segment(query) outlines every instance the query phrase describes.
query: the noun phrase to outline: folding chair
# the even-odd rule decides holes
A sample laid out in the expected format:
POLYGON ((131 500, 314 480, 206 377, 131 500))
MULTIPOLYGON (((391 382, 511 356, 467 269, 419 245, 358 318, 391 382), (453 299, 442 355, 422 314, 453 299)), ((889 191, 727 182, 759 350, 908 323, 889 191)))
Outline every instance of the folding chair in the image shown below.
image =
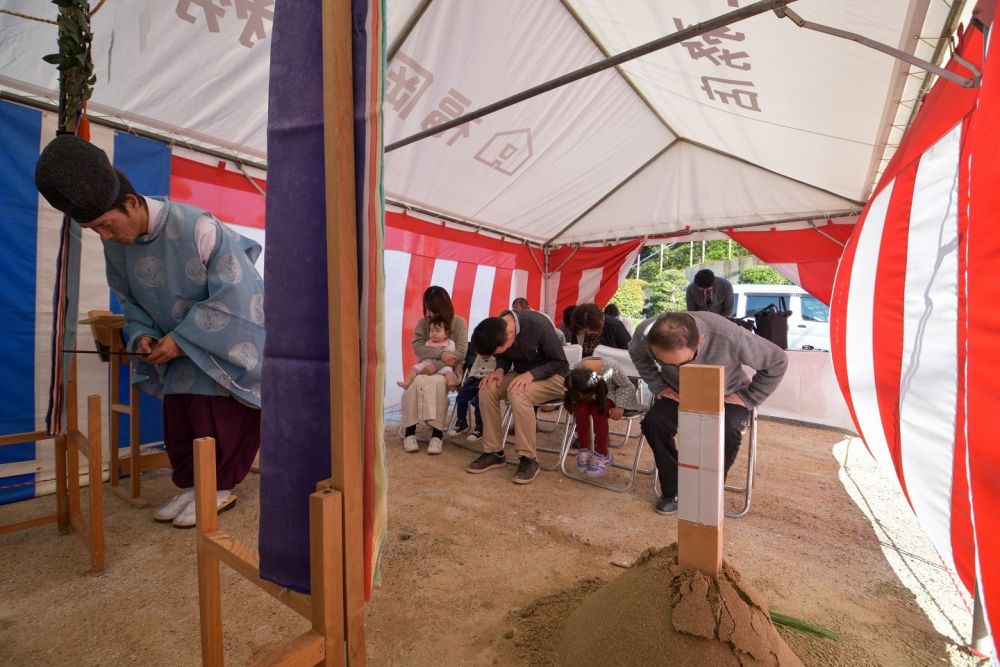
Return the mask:
MULTIPOLYGON (((635 450, 630 464, 614 462, 612 467, 629 471, 627 482, 623 485, 617 485, 600 478, 593 478, 567 470, 566 463, 569 454, 575 422, 574 415, 568 414, 567 427, 560 454, 559 467, 563 474, 572 479, 617 492, 626 492, 633 487, 638 473, 652 474, 653 469, 644 469, 639 466, 644 439, 640 428, 635 450)), ((594 351, 594 356, 614 361, 630 379, 640 380, 639 374, 626 350, 599 345, 594 351)), ((623 435, 622 444, 627 444, 632 435, 633 426, 645 416, 645 410, 630 410, 625 412, 626 429, 624 433, 612 432, 608 435, 623 435)), ((641 395, 641 380, 637 387, 637 396, 641 395)), ((615 446, 609 442, 609 447, 615 446)))
MULTIPOLYGON (((751 410, 747 451, 747 465, 745 486, 724 485, 725 491, 743 495, 743 505, 738 511, 725 513, 726 518, 741 518, 748 513, 751 505, 756 463, 757 433, 758 427, 758 412, 756 407, 751 410)), ((653 492, 658 498, 661 493, 657 471, 654 466, 653 477, 653 492)))
POLYGON ((751 410, 747 452, 747 465, 745 486, 741 487, 737 486, 726 485, 724 490, 743 495, 743 503, 741 509, 735 512, 726 512, 725 517, 730 518, 740 518, 746 515, 750 510, 755 472, 757 440, 758 413, 756 407, 751 410))
MULTIPOLYGON (((536 405, 536 430, 541 433, 552 433, 556 431, 562 421, 565 410, 562 397, 536 405), (555 421, 538 419, 538 411, 546 408, 557 412, 555 421), (549 423, 553 425, 549 428, 543 428, 540 423, 549 423)), ((568 364, 572 367, 582 359, 582 346, 578 344, 566 344, 564 350, 568 364)), ((501 420, 502 442, 506 444, 513 419, 509 402, 501 420)), ((536 451, 551 453, 559 455, 562 450, 562 446, 558 448, 542 447, 536 447, 536 451)), ((557 469, 560 464, 559 457, 552 465, 539 464, 543 470, 550 471, 557 469)), ((570 431, 571 416, 567 414, 564 436, 570 431)))
MULTIPOLYGON (((566 462, 569 454, 575 423, 575 419, 572 414, 568 414, 566 433, 564 437, 559 459, 558 466, 563 474, 572 479, 617 492, 626 492, 633 487, 638 473, 651 474, 654 470, 642 469, 639 465, 644 439, 640 430, 634 454, 630 464, 625 464, 613 462, 612 467, 630 471, 627 481, 624 485, 616 485, 606 481, 602 478, 594 478, 567 470, 566 462)), ((631 435, 633 424, 642 419, 646 411, 626 411, 624 418, 628 422, 622 441, 627 443, 631 435)), ((609 437, 617 434, 609 433, 609 437)))

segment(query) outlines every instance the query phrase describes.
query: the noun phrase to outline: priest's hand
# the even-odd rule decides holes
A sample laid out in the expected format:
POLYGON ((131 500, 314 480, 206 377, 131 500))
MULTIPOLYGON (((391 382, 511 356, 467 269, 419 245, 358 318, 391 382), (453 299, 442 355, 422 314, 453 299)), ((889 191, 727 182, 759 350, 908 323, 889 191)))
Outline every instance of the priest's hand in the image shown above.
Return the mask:
POLYGON ((183 352, 172 338, 169 333, 159 340, 151 353, 146 357, 146 361, 153 364, 164 364, 178 357, 184 356, 183 352))
POLYGON ((134 349, 135 352, 141 355, 147 355, 151 353, 156 345, 156 339, 151 336, 142 336, 135 342, 134 349))

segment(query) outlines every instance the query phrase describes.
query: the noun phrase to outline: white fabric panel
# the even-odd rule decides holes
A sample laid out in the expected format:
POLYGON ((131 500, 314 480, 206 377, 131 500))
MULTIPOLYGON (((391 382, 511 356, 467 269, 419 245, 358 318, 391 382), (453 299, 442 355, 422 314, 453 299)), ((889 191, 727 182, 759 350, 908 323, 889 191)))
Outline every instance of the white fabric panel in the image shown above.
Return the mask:
POLYGON ((829 213, 857 207, 854 203, 751 165, 686 142, 677 142, 655 161, 557 239, 559 243, 594 241, 607 238, 611 229, 617 237, 631 237, 683 230, 687 227, 694 229, 786 219, 798 216, 812 216, 825 219, 829 213))
POLYGON ((492 266, 480 265, 477 267, 470 312, 469 332, 470 338, 473 328, 481 321, 495 314, 490 312, 490 308, 494 281, 496 273, 496 268, 492 266))
POLYGON ((561 321, 562 313, 555 313, 561 273, 548 274, 548 277, 544 280, 543 289, 545 296, 545 301, 543 309, 554 321, 561 321))
POLYGON ((403 28, 410 19, 414 12, 421 3, 421 0, 391 0, 386 3, 385 23, 387 39, 386 44, 387 48, 394 44, 403 28))
POLYGON ((442 287, 450 294, 454 291, 453 288, 455 277, 457 270, 457 262, 452 260, 437 259, 433 268, 430 284, 442 287))
POLYGON ((947 562, 952 562, 950 521, 958 363, 957 354, 957 290, 958 268, 957 243, 958 170, 962 126, 961 122, 923 154, 918 167, 910 216, 904 297, 904 322, 900 396, 900 434, 903 450, 902 462, 909 498, 928 535, 947 562))
POLYGON ((789 281, 796 285, 801 285, 798 264, 794 263, 772 263, 774 264, 768 264, 789 281))
MULTIPOLYGON (((481 122, 450 131, 387 154, 385 162, 386 197, 539 240, 547 239, 670 142, 671 134, 614 71, 607 71, 482 118, 481 122)), ((520 0, 506 3, 433 3, 405 46, 389 65, 386 77, 386 144, 469 110, 474 109, 601 58, 601 53, 560 4, 520 0), (411 94, 401 92, 396 82, 404 72, 422 81, 411 94)))
MULTIPOLYGON (((214 14, 199 3, 179 1, 169 2, 110 2, 92 18, 92 50, 97 80, 89 109, 98 115, 106 113, 151 127, 169 131, 262 158, 266 151, 266 128, 271 18, 265 3, 250 3, 250 13, 244 20, 238 17, 239 8, 212 3, 214 14), (190 17, 190 22, 178 16, 179 11, 190 17), (258 25, 266 36, 254 34, 258 25)), ((0 84, 28 93, 55 95, 58 86, 56 68, 40 60, 56 45, 56 26, 0 14, 0 84)), ((55 19, 56 7, 36 0, 5 0, 3 7, 30 15, 55 19)))
POLYGON ((579 283, 577 303, 581 304, 594 302, 602 279, 604 270, 602 266, 594 269, 587 269, 582 272, 579 283))
MULTIPOLYGON (((875 282, 868 271, 852 272, 846 310, 845 339, 845 355, 850 396, 863 438, 884 471, 893 471, 894 467, 885 436, 878 403, 874 375, 875 364, 872 321, 876 312, 875 293, 875 282)), ((857 242, 854 266, 863 267, 876 267, 888 207, 896 181, 892 180, 871 203, 857 242)))
MULTIPOLYGON (((682 43, 622 65, 625 72, 636 81, 677 134, 853 199, 860 200, 894 64, 893 58, 852 42, 798 28, 791 22, 769 12, 733 25, 730 34, 744 39, 717 39, 713 56, 693 58, 691 52, 714 47, 697 38, 690 52, 682 43), (704 77, 744 83, 709 82, 711 87, 725 94, 740 89, 756 95, 757 111, 749 109, 752 101, 746 94, 740 98, 744 106, 702 90, 704 77), (723 49, 746 57, 735 56, 727 63, 723 58, 723 49)), ((676 31, 675 18, 685 27, 733 10, 728 0, 675 0, 667 4, 633 0, 611 3, 599 0, 573 0, 573 5, 613 54, 676 31)), ((801 0, 790 7, 807 20, 865 34, 869 38, 895 46, 899 43, 908 4, 903 2, 872 3, 801 0)))
POLYGON ((541 304, 536 301, 538 295, 527 295, 528 279, 528 272, 522 269, 514 269, 512 275, 510 297, 511 303, 516 298, 522 297, 527 299, 533 308, 539 308, 541 304))
POLYGON ((401 378, 403 373, 402 344, 409 341, 413 331, 412 327, 416 323, 403 323, 403 315, 405 308, 405 295, 411 254, 392 250, 384 250, 385 283, 384 300, 386 367, 386 381, 384 385, 384 399, 387 406, 399 404, 402 391, 394 382, 401 378), (393 371, 400 376, 395 378, 393 371))
MULTIPOLYGON (((788 350, 788 368, 778 387, 758 409, 761 416, 775 417, 834 427, 854 432, 855 427, 846 403, 841 393, 833 368, 832 356, 829 352, 815 351, 788 350)), ((744 369, 748 376, 753 376, 754 370, 746 365, 744 369)))

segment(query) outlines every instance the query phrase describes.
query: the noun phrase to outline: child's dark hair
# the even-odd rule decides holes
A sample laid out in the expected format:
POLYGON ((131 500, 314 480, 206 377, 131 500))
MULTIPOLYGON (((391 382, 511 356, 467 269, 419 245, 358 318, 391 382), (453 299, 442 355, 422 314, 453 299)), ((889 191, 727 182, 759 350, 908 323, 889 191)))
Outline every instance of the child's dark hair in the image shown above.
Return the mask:
POLYGON ((438 326, 443 328, 446 333, 450 335, 451 331, 451 327, 449 322, 442 317, 436 315, 431 317, 428 321, 428 331, 431 327, 438 326))
POLYGON ((607 400, 608 390, 607 383, 602 374, 583 367, 579 367, 572 370, 566 377, 564 382, 566 390, 564 401, 565 408, 571 412, 577 403, 596 400, 598 404, 598 410, 600 414, 607 414, 607 400))

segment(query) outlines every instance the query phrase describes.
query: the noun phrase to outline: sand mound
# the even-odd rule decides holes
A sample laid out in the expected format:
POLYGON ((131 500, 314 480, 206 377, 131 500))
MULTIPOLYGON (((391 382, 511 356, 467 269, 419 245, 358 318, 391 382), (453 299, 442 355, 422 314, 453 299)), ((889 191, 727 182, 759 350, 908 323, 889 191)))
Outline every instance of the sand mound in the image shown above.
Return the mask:
POLYGON ((676 563, 676 545, 656 552, 649 552, 615 580, 591 596, 569 618, 559 649, 560 663, 566 667, 656 664, 711 666, 735 665, 802 665, 772 625, 764 599, 736 570, 726 564, 718 581, 676 563))

